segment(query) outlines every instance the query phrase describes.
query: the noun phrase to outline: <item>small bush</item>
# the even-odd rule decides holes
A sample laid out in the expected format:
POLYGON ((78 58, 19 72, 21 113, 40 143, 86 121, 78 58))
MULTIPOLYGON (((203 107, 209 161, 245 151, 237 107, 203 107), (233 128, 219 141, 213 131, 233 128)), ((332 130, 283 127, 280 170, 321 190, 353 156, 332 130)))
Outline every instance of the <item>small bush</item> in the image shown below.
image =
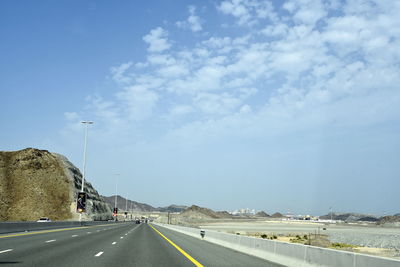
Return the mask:
POLYGON ((262 233, 261 238, 265 239, 269 237, 265 234, 263 234, 262 233))

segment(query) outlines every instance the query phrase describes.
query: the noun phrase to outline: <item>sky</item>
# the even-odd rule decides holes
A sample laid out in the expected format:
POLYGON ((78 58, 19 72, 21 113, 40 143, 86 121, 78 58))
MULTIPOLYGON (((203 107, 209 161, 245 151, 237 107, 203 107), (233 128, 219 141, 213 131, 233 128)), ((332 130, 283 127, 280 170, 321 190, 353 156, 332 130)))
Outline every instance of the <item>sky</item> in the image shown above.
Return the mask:
POLYGON ((77 1, 5 1, 0 2, 0 150, 16 150, 33 147, 65 155, 75 165, 81 169, 83 162, 84 130, 83 120, 95 121, 88 129, 86 177, 102 195, 114 195, 116 186, 119 195, 155 206, 180 205, 197 205, 218 210, 231 210, 246 208, 274 212, 321 215, 328 213, 331 206, 334 212, 357 212, 381 215, 400 212, 400 74, 400 2, 389 0, 304 0, 272 1, 240 0, 77 1))

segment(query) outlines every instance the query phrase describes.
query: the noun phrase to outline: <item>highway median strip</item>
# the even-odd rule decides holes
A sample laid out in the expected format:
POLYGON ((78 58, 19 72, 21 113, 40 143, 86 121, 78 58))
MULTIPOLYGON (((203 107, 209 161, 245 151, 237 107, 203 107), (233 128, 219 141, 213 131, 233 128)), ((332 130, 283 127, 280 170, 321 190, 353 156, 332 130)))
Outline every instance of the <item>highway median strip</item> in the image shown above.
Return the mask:
POLYGON ((154 227, 152 225, 148 225, 156 232, 167 241, 174 247, 182 254, 187 258, 195 265, 198 267, 202 267, 204 266, 192 257, 186 252, 181 248, 169 239, 158 230, 154 227))

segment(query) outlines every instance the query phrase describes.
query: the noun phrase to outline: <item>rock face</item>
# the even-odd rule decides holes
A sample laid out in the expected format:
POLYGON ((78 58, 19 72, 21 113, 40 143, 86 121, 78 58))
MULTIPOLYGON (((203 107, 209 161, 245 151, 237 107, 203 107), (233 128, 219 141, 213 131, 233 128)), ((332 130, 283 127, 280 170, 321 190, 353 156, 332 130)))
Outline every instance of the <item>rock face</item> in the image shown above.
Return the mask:
MULTIPOLYGON (((0 221, 34 221, 41 217, 48 217, 53 220, 74 220, 78 218, 76 211, 76 196, 78 191, 80 191, 82 176, 79 170, 62 155, 51 153, 46 150, 29 148, 18 151, 0 152, 0 221)), ((95 219, 95 220, 111 218, 111 210, 100 197, 96 190, 92 187, 90 183, 85 183, 85 190, 88 194, 87 207, 87 214, 83 214, 83 218, 89 220, 95 219)))

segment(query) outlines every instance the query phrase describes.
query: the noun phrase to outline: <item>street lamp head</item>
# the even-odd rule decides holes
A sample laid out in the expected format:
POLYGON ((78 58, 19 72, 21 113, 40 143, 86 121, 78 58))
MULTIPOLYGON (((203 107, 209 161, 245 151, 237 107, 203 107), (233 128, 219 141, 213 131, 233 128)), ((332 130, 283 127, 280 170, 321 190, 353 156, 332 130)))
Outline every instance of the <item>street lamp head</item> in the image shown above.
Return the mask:
POLYGON ((83 121, 80 123, 87 124, 92 124, 95 122, 91 121, 83 121))

